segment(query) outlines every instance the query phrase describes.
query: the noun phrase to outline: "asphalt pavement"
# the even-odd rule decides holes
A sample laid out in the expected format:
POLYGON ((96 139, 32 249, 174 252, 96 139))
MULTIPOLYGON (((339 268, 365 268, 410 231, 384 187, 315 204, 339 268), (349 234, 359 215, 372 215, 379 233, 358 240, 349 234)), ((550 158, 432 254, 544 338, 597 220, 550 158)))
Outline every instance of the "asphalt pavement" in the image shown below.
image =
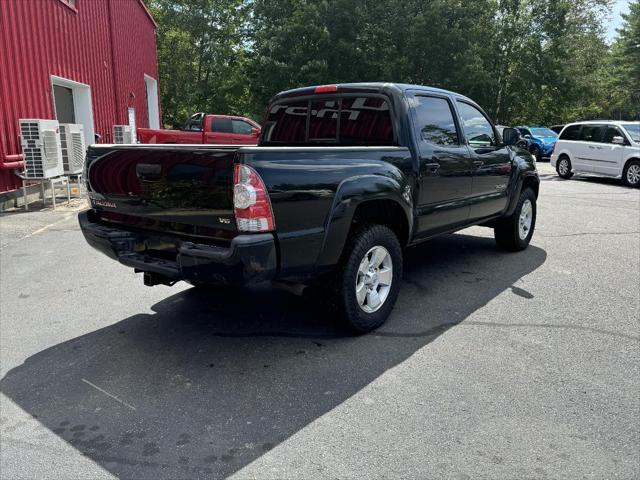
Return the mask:
POLYGON ((74 211, 14 213, 0 215, 0 475, 3 479, 140 478, 386 478, 507 479, 640 478, 640 192, 611 181, 592 179, 561 180, 543 163, 537 227, 530 249, 509 255, 496 250, 491 230, 476 227, 411 248, 405 255, 405 277, 398 302, 388 322, 379 331, 360 337, 341 337, 321 309, 309 299, 264 286, 251 289, 201 291, 187 285, 144 287, 141 276, 92 250, 81 237, 74 211))

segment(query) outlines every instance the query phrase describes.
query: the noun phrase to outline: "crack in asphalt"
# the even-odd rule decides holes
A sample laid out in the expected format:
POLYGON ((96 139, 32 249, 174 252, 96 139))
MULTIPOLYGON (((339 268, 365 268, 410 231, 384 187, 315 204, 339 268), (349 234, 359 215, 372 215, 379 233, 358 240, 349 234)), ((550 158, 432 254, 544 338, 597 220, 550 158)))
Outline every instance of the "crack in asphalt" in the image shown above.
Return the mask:
POLYGON ((634 341, 640 341, 640 337, 635 336, 622 333, 609 331, 607 330, 584 326, 576 325, 539 324, 518 323, 508 324, 494 322, 468 321, 461 325, 473 325, 499 327, 524 327, 539 328, 562 329, 579 330, 628 339, 634 341))
POLYGON ((631 232, 581 232, 569 234, 551 235, 547 235, 543 233, 538 232, 539 235, 546 238, 551 238, 572 237, 577 236, 600 235, 640 235, 640 231, 633 231, 631 232))
MULTIPOLYGON (((466 326, 470 325, 477 326, 519 328, 538 328, 563 329, 583 331, 622 338, 634 341, 640 341, 640 337, 632 335, 584 326, 574 325, 541 324, 525 323, 516 323, 508 324, 493 322, 471 321, 465 321, 463 320, 444 323, 423 331, 402 333, 389 331, 378 331, 367 334, 367 336, 372 337, 405 338, 417 338, 428 337, 440 334, 444 331, 455 326, 466 326)), ((324 334, 281 332, 272 332, 223 333, 221 332, 211 333, 213 337, 232 338, 275 337, 296 338, 348 340, 353 337, 347 337, 336 334, 324 334)))
POLYGON ((604 196, 623 195, 634 195, 638 192, 630 189, 629 191, 621 192, 598 192, 580 193, 576 193, 572 195, 560 194, 555 194, 545 193, 544 196, 547 197, 570 198, 580 198, 587 199, 594 196, 601 196, 606 195, 604 196))

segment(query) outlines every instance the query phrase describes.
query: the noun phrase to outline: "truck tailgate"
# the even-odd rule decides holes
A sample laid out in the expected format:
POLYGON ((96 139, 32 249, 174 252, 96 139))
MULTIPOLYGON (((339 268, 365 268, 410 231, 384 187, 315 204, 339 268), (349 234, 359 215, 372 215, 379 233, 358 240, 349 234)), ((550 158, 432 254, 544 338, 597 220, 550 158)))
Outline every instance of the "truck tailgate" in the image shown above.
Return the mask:
POLYGON ((88 194, 92 205, 101 221, 125 226, 137 229, 154 230, 193 238, 198 241, 229 242, 236 234, 236 224, 233 213, 232 183, 233 179, 233 160, 238 147, 190 145, 186 146, 170 145, 94 145, 89 148, 86 163, 86 174, 88 194))

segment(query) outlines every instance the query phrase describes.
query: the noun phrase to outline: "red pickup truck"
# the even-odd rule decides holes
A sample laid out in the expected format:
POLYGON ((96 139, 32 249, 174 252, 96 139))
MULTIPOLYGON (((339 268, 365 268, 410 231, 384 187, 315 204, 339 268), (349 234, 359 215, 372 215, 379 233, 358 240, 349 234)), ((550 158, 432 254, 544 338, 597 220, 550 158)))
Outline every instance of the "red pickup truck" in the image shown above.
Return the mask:
POLYGON ((137 130, 139 143, 147 144, 230 144, 253 145, 257 144, 261 131, 261 126, 249 118, 224 115, 213 115, 201 113, 196 113, 187 120, 182 130, 149 129, 141 128, 137 130))

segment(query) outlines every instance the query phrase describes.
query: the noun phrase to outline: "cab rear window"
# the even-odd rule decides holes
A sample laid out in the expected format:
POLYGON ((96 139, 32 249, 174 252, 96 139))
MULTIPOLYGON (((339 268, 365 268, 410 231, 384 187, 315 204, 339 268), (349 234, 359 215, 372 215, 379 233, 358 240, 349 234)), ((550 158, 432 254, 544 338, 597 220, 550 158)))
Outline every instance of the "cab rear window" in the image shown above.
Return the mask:
POLYGON ((262 144, 302 144, 306 145, 329 144, 345 146, 370 145, 395 145, 391 114, 388 102, 384 97, 376 96, 353 96, 315 97, 311 99, 303 100, 290 99, 271 105, 265 124, 262 144))

